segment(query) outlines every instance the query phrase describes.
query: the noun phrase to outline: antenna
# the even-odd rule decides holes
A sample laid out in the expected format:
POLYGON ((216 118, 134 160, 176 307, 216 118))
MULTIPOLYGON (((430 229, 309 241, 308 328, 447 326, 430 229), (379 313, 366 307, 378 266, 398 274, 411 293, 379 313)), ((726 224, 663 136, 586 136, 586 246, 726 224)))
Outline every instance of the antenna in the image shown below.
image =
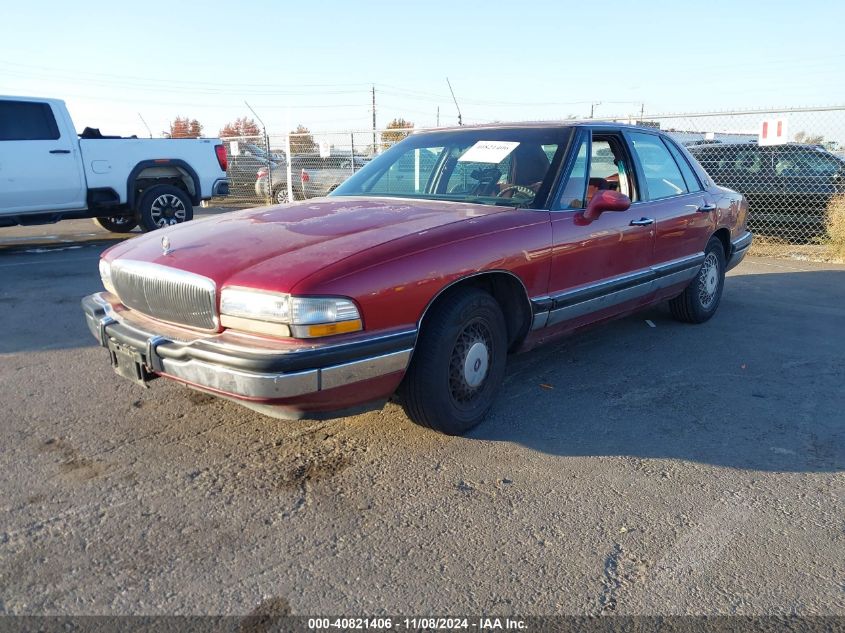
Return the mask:
POLYGON ((149 133, 149 136, 151 140, 153 138, 153 134, 151 130, 142 116, 140 112, 138 112, 139 119, 140 119, 145 127, 149 133))
POLYGON ((263 121, 247 101, 244 101, 245 104, 262 126, 265 132, 265 137, 266 135, 266 127, 263 121))
POLYGON ((462 124, 462 117, 461 112, 449 79, 447 76, 446 80, 448 85, 454 102, 458 113, 458 125, 461 126, 462 124))

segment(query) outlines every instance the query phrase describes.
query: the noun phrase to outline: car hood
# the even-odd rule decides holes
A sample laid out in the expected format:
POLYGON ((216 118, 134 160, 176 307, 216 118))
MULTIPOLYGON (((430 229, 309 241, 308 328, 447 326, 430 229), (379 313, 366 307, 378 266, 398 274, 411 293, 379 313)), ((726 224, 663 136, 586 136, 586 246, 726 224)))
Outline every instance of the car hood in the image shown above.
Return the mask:
POLYGON ((313 200, 294 204, 231 212, 158 230, 115 246, 104 255, 107 260, 128 259, 155 263, 205 276, 213 280, 218 286, 235 285, 287 292, 299 281, 328 265, 396 239, 418 235, 423 242, 425 232, 449 224, 506 211, 508 207, 436 201, 384 198, 339 197, 313 200), (170 251, 165 255, 162 243, 166 237, 170 251))

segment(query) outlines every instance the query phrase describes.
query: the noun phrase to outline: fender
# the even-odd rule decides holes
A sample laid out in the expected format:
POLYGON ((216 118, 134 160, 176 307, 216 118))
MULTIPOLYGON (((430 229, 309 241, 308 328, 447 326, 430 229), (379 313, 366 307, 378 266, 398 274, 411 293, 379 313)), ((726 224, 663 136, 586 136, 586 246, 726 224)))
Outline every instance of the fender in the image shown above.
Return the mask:
POLYGON ((194 194, 189 194, 192 204, 199 205, 201 198, 201 187, 199 177, 193 168, 186 161, 179 159, 156 159, 154 160, 145 160, 138 163, 131 171, 127 179, 127 204, 130 209, 134 209, 135 205, 135 189, 134 184, 138 176, 144 169, 156 167, 173 166, 178 167, 187 172, 193 181, 194 185, 194 194))

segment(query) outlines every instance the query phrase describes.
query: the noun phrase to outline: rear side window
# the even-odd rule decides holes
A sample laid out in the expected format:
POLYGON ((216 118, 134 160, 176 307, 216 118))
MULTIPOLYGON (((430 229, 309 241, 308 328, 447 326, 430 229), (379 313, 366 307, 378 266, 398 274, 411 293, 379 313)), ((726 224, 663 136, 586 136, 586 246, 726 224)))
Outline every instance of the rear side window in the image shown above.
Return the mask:
POLYGON ((647 185, 649 199, 653 200, 680 195, 689 192, 677 163, 659 137, 654 135, 635 132, 631 132, 630 136, 633 144, 633 149, 639 158, 647 185))
POLYGON ((702 187, 687 160, 676 146, 670 141, 663 139, 665 144, 669 149, 681 171, 688 190, 692 192, 702 191, 702 187))
POLYGON ((55 140, 60 138, 58 127, 49 104, 43 103, 12 101, 0 101, 0 141, 43 140, 55 140))

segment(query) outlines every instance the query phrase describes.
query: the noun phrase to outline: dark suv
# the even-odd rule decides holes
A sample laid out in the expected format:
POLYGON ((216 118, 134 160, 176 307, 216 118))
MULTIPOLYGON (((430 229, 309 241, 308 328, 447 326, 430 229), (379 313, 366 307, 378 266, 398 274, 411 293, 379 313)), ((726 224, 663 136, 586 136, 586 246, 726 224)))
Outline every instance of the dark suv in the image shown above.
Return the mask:
POLYGON ((689 153, 693 154, 717 184, 743 193, 749 204, 748 227, 756 234, 788 238, 794 241, 812 240, 824 234, 827 208, 832 197, 845 192, 845 161, 818 146, 794 143, 771 146, 759 146, 755 143, 733 144, 727 143, 688 146, 689 153))

